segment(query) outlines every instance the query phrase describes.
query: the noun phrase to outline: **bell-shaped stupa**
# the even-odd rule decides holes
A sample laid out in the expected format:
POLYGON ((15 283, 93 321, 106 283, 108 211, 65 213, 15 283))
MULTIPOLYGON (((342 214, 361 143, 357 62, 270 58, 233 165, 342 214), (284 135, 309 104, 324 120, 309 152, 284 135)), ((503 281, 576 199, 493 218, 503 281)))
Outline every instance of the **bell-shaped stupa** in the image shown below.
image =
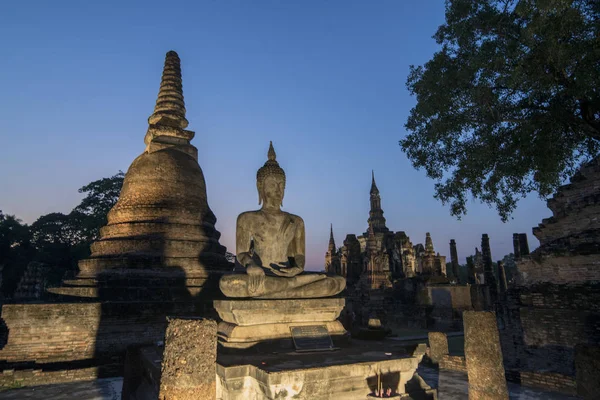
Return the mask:
POLYGON ((160 89, 154 112, 148 119, 149 125, 144 141, 146 145, 145 151, 133 161, 126 174, 119 199, 108 215, 108 224, 101 229, 100 239, 92 244, 90 257, 79 262, 80 271, 77 280, 64 282, 72 288, 63 287, 51 290, 55 293, 97 297, 97 291, 82 287, 81 280, 103 282, 101 286, 112 287, 111 282, 119 282, 117 286, 123 286, 125 281, 135 279, 137 285, 148 286, 148 279, 160 280, 175 277, 185 280, 185 288, 196 287, 198 292, 209 278, 218 278, 219 272, 231 266, 225 258, 225 248, 219 244, 220 233, 215 229, 216 218, 208 205, 205 179, 198 162, 197 148, 189 143, 195 133, 185 129, 188 125, 182 88, 180 60, 176 52, 170 50, 166 56, 160 89))

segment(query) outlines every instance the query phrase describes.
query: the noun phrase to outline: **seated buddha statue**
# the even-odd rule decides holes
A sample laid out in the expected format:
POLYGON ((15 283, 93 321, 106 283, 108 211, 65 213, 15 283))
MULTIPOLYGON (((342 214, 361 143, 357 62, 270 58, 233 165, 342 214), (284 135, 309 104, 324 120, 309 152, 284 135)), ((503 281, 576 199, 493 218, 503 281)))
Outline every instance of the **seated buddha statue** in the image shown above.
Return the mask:
POLYGON ((345 278, 318 273, 304 273, 305 259, 305 226, 302 218, 281 210, 286 180, 285 173, 276 160, 276 154, 271 142, 268 153, 268 161, 257 171, 257 182, 260 210, 245 212, 238 216, 236 230, 236 242, 237 260, 245 269, 245 273, 236 273, 223 276, 219 283, 222 292, 229 297, 250 297, 270 299, 295 298, 315 298, 332 296, 341 292, 345 287, 345 278))

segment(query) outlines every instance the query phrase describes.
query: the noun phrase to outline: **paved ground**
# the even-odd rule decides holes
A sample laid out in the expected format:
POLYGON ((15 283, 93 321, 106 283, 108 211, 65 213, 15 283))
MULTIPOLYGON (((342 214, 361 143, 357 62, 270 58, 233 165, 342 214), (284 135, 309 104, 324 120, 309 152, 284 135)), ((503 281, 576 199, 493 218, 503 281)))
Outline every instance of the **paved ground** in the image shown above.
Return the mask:
MULTIPOLYGON (((121 396, 122 378, 114 378, 112 379, 101 379, 92 381, 22 388, 0 392, 0 400, 120 400, 121 396)), ((420 367, 418 372, 429 385, 438 389, 438 400, 468 400, 468 383, 466 374, 453 371, 443 371, 439 374, 437 370, 427 367, 420 367)), ((562 395, 531 388, 526 388, 509 382, 510 400, 577 400, 577 397, 562 395)))
POLYGON ((95 381, 89 381, 31 387, 16 389, 0 392, 0 400, 104 400, 121 400, 122 378, 112 378, 110 379, 99 379, 95 381))
MULTIPOLYGON (((465 373, 444 370, 439 373, 436 369, 420 366, 418 370, 420 375, 430 386, 438 388, 438 396, 439 400, 464 400, 468 399, 468 379, 465 373)), ((574 400, 580 398, 560 394, 547 392, 537 389, 525 387, 512 383, 508 383, 510 400, 574 400)))

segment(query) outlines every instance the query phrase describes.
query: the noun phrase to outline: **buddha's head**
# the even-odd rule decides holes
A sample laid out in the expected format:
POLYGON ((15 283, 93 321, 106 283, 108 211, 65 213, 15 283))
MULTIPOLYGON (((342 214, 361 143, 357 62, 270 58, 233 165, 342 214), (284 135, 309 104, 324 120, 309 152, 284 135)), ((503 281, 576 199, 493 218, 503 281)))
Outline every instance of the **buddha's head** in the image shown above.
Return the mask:
POLYGON ((276 160, 276 154, 271 141, 268 153, 268 161, 257 171, 257 188, 259 196, 259 205, 264 203, 263 208, 278 208, 282 205, 282 201, 284 196, 285 184, 286 178, 285 173, 276 160))

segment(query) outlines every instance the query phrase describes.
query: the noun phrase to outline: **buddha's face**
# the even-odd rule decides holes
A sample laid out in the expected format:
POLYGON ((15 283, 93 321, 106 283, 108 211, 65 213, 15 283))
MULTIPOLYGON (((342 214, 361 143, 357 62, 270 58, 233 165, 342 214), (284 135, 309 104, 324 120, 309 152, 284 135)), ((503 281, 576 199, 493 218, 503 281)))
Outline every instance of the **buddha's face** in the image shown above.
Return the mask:
POLYGON ((264 180, 261 188, 259 188, 261 198, 264 204, 263 207, 266 208, 278 208, 282 205, 282 201, 284 196, 284 180, 280 177, 274 175, 270 175, 264 180))

